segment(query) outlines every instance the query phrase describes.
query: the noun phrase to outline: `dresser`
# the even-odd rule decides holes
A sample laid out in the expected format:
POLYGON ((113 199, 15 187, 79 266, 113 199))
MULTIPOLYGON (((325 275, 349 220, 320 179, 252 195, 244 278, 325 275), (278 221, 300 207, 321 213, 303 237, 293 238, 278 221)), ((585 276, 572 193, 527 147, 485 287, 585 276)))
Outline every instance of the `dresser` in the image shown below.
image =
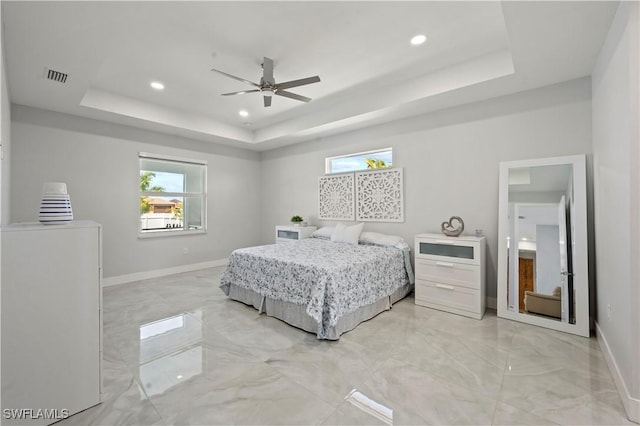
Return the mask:
POLYGON ((464 236, 456 237, 448 237, 441 234, 421 234, 415 236, 415 304, 470 317, 478 319, 482 318, 486 309, 485 278, 485 237, 464 236))
POLYGON ((7 416, 7 410, 30 409, 34 411, 3 418, 2 424, 46 425, 88 408, 101 402, 102 329, 101 306, 101 225, 88 221, 74 221, 67 224, 47 225, 36 223, 10 225, 1 229, 2 247, 2 335, 2 403, 3 415, 7 416))
POLYGON ((290 225, 288 226, 276 226, 275 231, 275 239, 276 243, 285 242, 293 240, 298 240, 311 237, 311 234, 318 228, 315 226, 300 226, 290 225))

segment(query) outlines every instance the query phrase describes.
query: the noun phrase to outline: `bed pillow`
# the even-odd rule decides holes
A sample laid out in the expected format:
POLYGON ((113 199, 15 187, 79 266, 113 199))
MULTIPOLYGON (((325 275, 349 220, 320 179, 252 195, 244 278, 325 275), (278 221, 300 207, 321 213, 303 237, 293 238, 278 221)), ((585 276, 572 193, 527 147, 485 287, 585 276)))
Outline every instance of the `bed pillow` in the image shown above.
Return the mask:
POLYGON ((332 236, 334 232, 335 228, 334 226, 325 226, 327 227, 322 227, 318 229, 311 234, 311 237, 323 239, 331 239, 332 236))
POLYGON ((361 242, 379 245, 390 246, 395 246, 400 243, 405 241, 402 237, 395 235, 385 234, 374 232, 362 232, 359 238, 361 242))
POLYGON ((331 242, 343 242, 356 245, 358 244, 358 241, 364 225, 364 223, 357 224, 352 226, 347 226, 342 223, 338 223, 331 237, 331 242))

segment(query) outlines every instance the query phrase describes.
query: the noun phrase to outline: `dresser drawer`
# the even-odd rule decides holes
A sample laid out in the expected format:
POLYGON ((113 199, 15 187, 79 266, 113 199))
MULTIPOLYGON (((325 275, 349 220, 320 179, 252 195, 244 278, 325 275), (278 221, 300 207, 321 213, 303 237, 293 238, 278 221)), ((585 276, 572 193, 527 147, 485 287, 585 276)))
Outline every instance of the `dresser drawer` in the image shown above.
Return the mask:
POLYGON ((415 245, 415 254, 416 258, 447 261, 454 261, 457 263, 462 263, 480 265, 481 249, 481 245, 480 241, 470 241, 466 239, 460 239, 452 237, 443 237, 441 238, 416 238, 415 245))
POLYGON ((453 308, 457 310, 472 312, 477 314, 481 313, 480 298, 480 291, 475 289, 419 279, 416 279, 415 288, 415 294, 416 304, 421 304, 426 301, 425 305, 437 308, 441 307, 446 310, 446 308, 453 308))
POLYGON ((316 226, 275 226, 275 242, 277 243, 293 241, 309 238, 311 235, 317 228, 316 226))
POLYGON ((480 289, 481 283, 481 270, 480 266, 454 262, 450 261, 433 260, 416 258, 415 272, 416 278, 426 280, 457 285, 474 289, 480 289))

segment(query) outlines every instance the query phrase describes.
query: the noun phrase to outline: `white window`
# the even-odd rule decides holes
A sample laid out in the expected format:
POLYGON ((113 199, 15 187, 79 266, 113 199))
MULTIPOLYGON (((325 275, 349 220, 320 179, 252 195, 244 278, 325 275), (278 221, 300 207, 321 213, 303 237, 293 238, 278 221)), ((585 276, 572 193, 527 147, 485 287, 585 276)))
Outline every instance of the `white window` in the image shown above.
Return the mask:
POLYGON ((139 237, 178 235, 193 233, 202 233, 206 231, 206 162, 202 161, 144 153, 139 153, 139 202, 140 206, 139 229, 139 237))
POLYGON ((379 168, 385 168, 392 167, 393 156, 391 147, 385 149, 356 153, 333 157, 326 158, 325 162, 326 174, 338 173, 379 168))

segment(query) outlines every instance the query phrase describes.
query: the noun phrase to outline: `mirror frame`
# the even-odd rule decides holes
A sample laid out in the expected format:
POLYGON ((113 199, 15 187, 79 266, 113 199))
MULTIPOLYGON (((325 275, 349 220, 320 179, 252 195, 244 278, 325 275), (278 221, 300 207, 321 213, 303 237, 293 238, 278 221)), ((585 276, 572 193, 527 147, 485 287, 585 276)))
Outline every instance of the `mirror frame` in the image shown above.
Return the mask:
POLYGON ((498 317, 509 319, 582 336, 589 337, 590 333, 589 300, 588 250, 587 217, 586 155, 567 156, 527 160, 500 162, 499 199, 498 273, 497 300, 497 313, 498 317), (576 320, 575 324, 567 323, 544 317, 515 312, 508 309, 507 290, 508 285, 507 238, 509 234, 509 220, 508 216, 509 208, 509 170, 514 168, 535 167, 566 164, 573 166, 574 213, 572 218, 573 232, 572 236, 573 262, 573 280, 575 293, 576 320))

